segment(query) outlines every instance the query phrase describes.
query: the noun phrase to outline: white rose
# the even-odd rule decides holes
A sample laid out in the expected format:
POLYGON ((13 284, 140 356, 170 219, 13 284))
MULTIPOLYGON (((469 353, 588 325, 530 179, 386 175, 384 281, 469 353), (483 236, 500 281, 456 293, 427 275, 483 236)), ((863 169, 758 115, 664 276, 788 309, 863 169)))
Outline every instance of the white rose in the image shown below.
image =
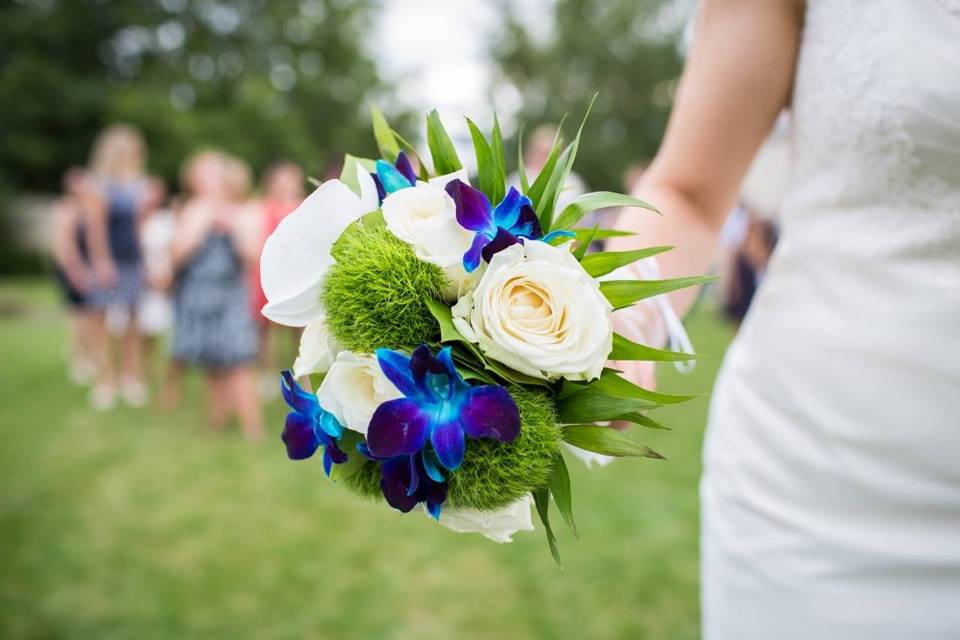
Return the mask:
POLYGON ((472 509, 443 508, 439 520, 440 524, 456 532, 470 533, 479 533, 489 539, 499 543, 505 543, 512 542, 512 535, 519 531, 532 531, 534 527, 532 522, 531 511, 532 498, 527 495, 499 510, 493 511, 483 511, 472 509))
POLYGON ((294 377, 298 378, 307 375, 315 373, 326 373, 331 367, 338 353, 342 350, 329 333, 326 323, 325 316, 321 316, 306 327, 301 336, 298 354, 292 368, 294 377))
POLYGON ((317 394, 320 405, 326 410, 334 415, 343 426, 366 436, 370 421, 377 407, 384 402, 403 396, 383 373, 375 356, 342 351, 337 355, 336 359, 319 387, 317 394))
POLYGON ((459 172, 432 179, 428 182, 418 182, 416 186, 395 191, 385 198, 381 208, 387 228, 395 237, 412 246, 418 258, 443 269, 449 284, 444 293, 449 300, 455 300, 476 278, 466 273, 462 265, 463 256, 471 245, 475 233, 460 226, 456 219, 456 207, 454 201, 444 189, 445 184, 456 177, 465 181, 465 175, 459 172))
POLYGON ((466 294, 453 308, 453 322, 466 339, 478 344, 487 356, 528 375, 548 379, 589 380, 599 377, 612 348, 611 305, 601 293, 597 282, 582 267, 570 251, 569 243, 556 247, 540 241, 525 241, 495 254, 474 290, 466 294))

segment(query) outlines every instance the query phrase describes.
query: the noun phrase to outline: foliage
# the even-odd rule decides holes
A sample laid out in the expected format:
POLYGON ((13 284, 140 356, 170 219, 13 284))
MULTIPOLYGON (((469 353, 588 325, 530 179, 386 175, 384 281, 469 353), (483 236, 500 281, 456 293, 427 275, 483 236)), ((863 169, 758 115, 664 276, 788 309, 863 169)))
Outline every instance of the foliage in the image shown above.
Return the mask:
POLYGON ((540 123, 558 124, 565 113, 579 113, 587 96, 598 90, 600 94, 591 116, 590 130, 592 142, 580 150, 581 161, 576 170, 592 188, 618 190, 623 188, 619 176, 632 163, 649 159, 658 147, 669 111, 672 87, 681 70, 681 57, 677 47, 678 25, 668 23, 673 3, 663 0, 557 0, 553 8, 553 30, 543 29, 543 24, 528 26, 511 11, 512 2, 501 0, 504 18, 499 37, 492 47, 492 54, 498 64, 502 81, 508 81, 518 89, 523 100, 519 117, 527 132, 540 123), (550 34, 546 39, 539 37, 544 30, 550 34))
POLYGON ((422 343, 434 341, 439 332, 437 323, 424 301, 424 296, 440 297, 447 278, 437 266, 418 260, 410 246, 393 236, 381 222, 376 223, 375 216, 368 216, 345 232, 333 251, 336 261, 325 277, 322 298, 327 311, 327 322, 332 335, 349 350, 369 354, 382 347, 411 349, 422 343))
POLYGON ((358 106, 376 97, 384 88, 365 44, 376 0, 277 2, 250 0, 226 3, 203 0, 152 0, 106 3, 99 0, 48 0, 44 2, 8 2, 0 5, 0 102, 5 108, 0 124, 0 170, 23 188, 55 190, 64 167, 85 163, 90 144, 99 129, 113 120, 129 121, 144 130, 150 148, 150 169, 172 180, 187 152, 206 146, 222 147, 261 168, 279 155, 299 161, 310 175, 321 176, 346 148, 367 156, 375 149, 367 131, 367 112, 358 106))

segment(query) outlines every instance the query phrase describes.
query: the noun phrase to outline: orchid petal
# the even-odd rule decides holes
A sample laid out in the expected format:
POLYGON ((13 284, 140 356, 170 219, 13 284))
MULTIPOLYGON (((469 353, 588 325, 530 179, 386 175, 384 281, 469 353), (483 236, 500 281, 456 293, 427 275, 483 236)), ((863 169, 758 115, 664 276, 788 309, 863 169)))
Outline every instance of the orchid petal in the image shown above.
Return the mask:
POLYGON ((327 453, 329 453, 332 460, 335 464, 342 464, 348 461, 349 457, 339 446, 336 441, 331 440, 325 447, 327 453))
POLYGON ((463 429, 458 421, 454 420, 440 425, 433 429, 431 436, 431 443, 441 465, 451 471, 457 469, 462 462, 465 452, 465 442, 463 429))
POLYGON ((338 180, 330 180, 320 186, 293 212, 284 218, 266 241, 262 252, 260 270, 262 287, 268 302, 263 311, 264 315, 275 322, 292 326, 305 326, 322 315, 322 306, 318 300, 323 277, 332 263, 330 249, 346 227, 364 213, 360 198, 346 185, 338 180))
POLYGON ((439 521, 441 509, 441 505, 446 501, 448 488, 446 483, 431 483, 427 490, 425 499, 427 506, 427 511, 434 519, 439 521))
POLYGON ((414 496, 416 493, 420 485, 420 474, 419 474, 415 455, 408 456, 408 461, 410 473, 410 479, 407 491, 408 496, 414 496))
POLYGON ((469 390, 470 388, 464 380, 457 370, 452 357, 452 348, 448 346, 441 349, 436 359, 438 363, 443 369, 444 373, 448 379, 449 389, 448 396, 451 397, 460 390, 469 390))
POLYGON ((320 436, 316 433, 314 420, 301 413, 290 412, 287 417, 281 437, 287 449, 288 457, 293 460, 300 460, 308 458, 314 454, 321 443, 320 436))
POLYGON ((493 211, 493 219, 498 226, 507 229, 512 229, 520 219, 522 205, 530 207, 531 203, 530 199, 522 195, 515 187, 511 187, 506 195, 493 211))
POLYGON ((379 177, 374 172, 369 174, 374 182, 375 186, 377 190, 378 198, 378 202, 382 203, 387 194, 382 182, 379 177))
POLYGON ((432 455, 425 450, 421 451, 421 457, 424 468, 427 475, 432 481, 440 483, 444 482, 445 478, 437 467, 435 463, 432 455))
POLYGON ((441 511, 441 504, 428 501, 426 504, 427 514, 439 523, 441 511))
POLYGON ((294 411, 304 414, 311 419, 320 413, 321 409, 317 397, 306 391, 298 384, 289 370, 284 370, 281 374, 281 393, 287 405, 291 407, 294 411))
POLYGON ((512 442, 519 435, 520 425, 519 411, 513 398, 504 387, 495 385, 472 387, 460 415, 460 424, 467 435, 473 438, 490 438, 505 442, 512 442))
POLYGON ((470 247, 463 257, 463 264, 464 270, 468 273, 472 273, 479 266, 482 259, 482 250, 490 241, 484 233, 480 232, 475 235, 473 242, 470 247))
POLYGON ((488 243, 484 246, 481 252, 483 259, 489 263, 494 255, 512 245, 520 243, 518 238, 508 231, 502 228, 498 228, 496 236, 488 243))
POLYGON ((318 421, 321 429, 332 438, 339 438, 343 432, 343 426, 332 413, 321 409, 321 414, 318 421))
POLYGON ((410 474, 410 469, 407 459, 402 457, 396 457, 385 461, 381 466, 381 474, 380 487, 385 499, 391 507, 405 513, 413 509, 419 501, 416 496, 408 495, 408 488, 411 481, 410 474))
POLYGON ((531 239, 539 239, 543 234, 539 219, 529 201, 520 207, 518 219, 510 229, 515 235, 519 235, 531 239))
POLYGON ((396 169, 407 179, 411 186, 415 186, 417 182, 416 174, 408 158, 405 153, 401 151, 398 155, 395 164, 396 169))
POLYGON ((381 369, 389 381, 405 396, 414 396, 419 393, 414 376, 411 371, 411 358, 403 353, 384 348, 376 349, 376 356, 381 369))
POLYGON ((492 230, 495 225, 492 216, 491 206, 485 195, 480 191, 459 180, 455 179, 448 183, 445 189, 454 201, 456 206, 456 217, 459 224, 466 229, 476 231, 492 230))
POLYGON ((431 416, 414 401, 406 398, 400 398, 383 403, 376 409, 370 423, 367 435, 367 443, 370 450, 375 456, 387 458, 402 455, 410 455, 420 450, 426 442, 430 432, 431 416))
POLYGON ((333 464, 333 459, 329 447, 324 450, 322 461, 324 471, 326 476, 329 477, 331 473, 333 464))
POLYGON ((385 191, 389 194, 399 190, 413 186, 401 172, 396 168, 385 161, 381 160, 377 160, 376 165, 376 171, 385 191))

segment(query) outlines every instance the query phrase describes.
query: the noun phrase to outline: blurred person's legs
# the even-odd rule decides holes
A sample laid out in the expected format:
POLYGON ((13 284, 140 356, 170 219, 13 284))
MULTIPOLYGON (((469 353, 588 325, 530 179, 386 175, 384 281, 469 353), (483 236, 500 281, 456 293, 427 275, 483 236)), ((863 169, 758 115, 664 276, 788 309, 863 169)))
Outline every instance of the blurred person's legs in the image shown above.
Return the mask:
POLYGON ((251 365, 242 365, 229 370, 227 376, 232 406, 245 436, 250 439, 259 440, 264 436, 264 425, 259 392, 257 382, 257 373, 255 367, 251 365))
POLYGON ((90 313, 90 333, 91 353, 94 358, 96 373, 96 382, 90 393, 90 402, 93 408, 101 410, 112 408, 115 400, 115 393, 114 389, 115 377, 111 354, 111 338, 105 310, 97 310, 90 313))
POLYGON ((143 407, 147 400, 147 391, 144 383, 143 366, 143 340, 137 319, 137 310, 132 308, 129 312, 129 319, 121 340, 121 355, 122 379, 121 392, 124 401, 131 407, 143 407))
POLYGON ((172 411, 179 407, 181 401, 182 393, 184 365, 180 360, 175 357, 171 357, 167 365, 162 384, 160 395, 160 405, 163 410, 168 411, 172 411))
POLYGON ((227 419, 229 415, 231 402, 229 380, 226 369, 208 369, 206 373, 208 414, 209 425, 213 431, 221 431, 225 428, 227 419))

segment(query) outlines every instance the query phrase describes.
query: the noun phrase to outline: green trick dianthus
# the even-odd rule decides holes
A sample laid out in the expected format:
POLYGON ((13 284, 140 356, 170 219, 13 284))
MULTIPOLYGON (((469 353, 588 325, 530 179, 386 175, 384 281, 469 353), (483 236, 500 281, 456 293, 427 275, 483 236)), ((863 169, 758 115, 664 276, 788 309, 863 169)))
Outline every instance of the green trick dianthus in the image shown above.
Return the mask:
POLYGON ((354 352, 372 353, 378 348, 411 349, 422 343, 434 341, 439 334, 439 326, 424 302, 425 295, 441 299, 446 280, 441 268, 417 259, 411 248, 393 235, 380 223, 353 225, 341 238, 336 247, 336 262, 326 274, 322 296, 330 332, 345 347, 354 352))

